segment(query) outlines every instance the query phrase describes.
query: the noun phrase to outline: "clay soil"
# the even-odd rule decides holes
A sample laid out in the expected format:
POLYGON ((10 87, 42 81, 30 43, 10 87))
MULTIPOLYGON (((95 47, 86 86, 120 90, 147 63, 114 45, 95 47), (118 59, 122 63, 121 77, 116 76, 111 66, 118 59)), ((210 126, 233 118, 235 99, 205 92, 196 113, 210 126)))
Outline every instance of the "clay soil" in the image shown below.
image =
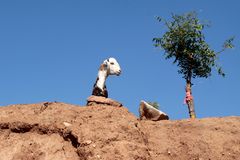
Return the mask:
POLYGON ((100 106, 95 106, 83 107, 62 103, 46 103, 22 105, 16 105, 0 107, 0 160, 96 160, 100 159, 105 160, 235 160, 240 159, 240 117, 209 118, 192 120, 168 121, 140 121, 124 107, 100 106))

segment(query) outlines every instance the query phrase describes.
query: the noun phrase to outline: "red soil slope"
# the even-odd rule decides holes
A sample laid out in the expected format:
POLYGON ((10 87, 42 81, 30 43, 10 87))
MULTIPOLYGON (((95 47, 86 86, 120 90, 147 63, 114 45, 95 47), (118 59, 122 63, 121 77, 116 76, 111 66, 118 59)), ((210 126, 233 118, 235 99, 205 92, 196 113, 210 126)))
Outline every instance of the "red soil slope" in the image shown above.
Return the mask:
POLYGON ((7 160, 80 160, 95 160, 99 159, 108 160, 199 160, 213 159, 232 160, 239 159, 240 155, 240 117, 209 118, 197 120, 165 121, 160 121, 156 122, 150 121, 140 121, 124 107, 99 106, 83 107, 60 103, 40 103, 42 104, 15 105, 4 107, 0 107, 0 160, 7 160))

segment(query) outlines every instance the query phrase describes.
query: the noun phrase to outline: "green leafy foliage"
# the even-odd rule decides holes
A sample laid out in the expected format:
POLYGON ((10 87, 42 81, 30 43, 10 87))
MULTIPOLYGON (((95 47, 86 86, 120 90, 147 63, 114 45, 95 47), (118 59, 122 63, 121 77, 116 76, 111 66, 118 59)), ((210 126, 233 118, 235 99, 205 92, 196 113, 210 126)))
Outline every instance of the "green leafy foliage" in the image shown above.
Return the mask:
POLYGON ((149 104, 154 107, 154 108, 159 109, 160 106, 159 103, 155 102, 146 102, 149 104))
POLYGON ((224 42, 223 47, 224 49, 229 48, 234 48, 233 41, 235 37, 232 37, 228 39, 224 42))
POLYGON ((205 23, 201 23, 197 17, 197 12, 190 12, 182 15, 172 15, 172 21, 167 21, 159 17, 157 17, 158 22, 164 21, 164 22, 168 29, 164 35, 160 38, 153 38, 154 46, 163 48, 165 51, 165 58, 169 59, 173 58, 174 59, 173 63, 176 63, 179 68, 178 73, 182 74, 184 79, 191 81, 191 78, 201 77, 208 78, 211 74, 212 68, 217 68, 218 74, 225 76, 224 72, 217 62, 219 53, 223 52, 227 48, 232 48, 234 47, 232 43, 234 39, 234 36, 224 42, 223 48, 220 52, 216 52, 209 47, 205 40, 205 37, 203 33, 203 29, 209 25, 205 23))

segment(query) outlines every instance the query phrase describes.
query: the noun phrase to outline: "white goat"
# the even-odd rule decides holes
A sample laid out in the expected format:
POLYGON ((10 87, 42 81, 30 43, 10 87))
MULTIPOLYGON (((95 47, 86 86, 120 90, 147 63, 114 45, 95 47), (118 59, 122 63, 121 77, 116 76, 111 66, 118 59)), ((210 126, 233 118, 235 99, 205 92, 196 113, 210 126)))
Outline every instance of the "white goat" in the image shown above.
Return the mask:
POLYGON ((108 92, 105 84, 106 80, 109 75, 115 75, 119 76, 121 73, 121 69, 119 64, 115 58, 109 58, 105 60, 104 61, 100 66, 100 67, 98 71, 98 76, 95 83, 93 88, 92 95, 105 97, 108 98, 108 92))

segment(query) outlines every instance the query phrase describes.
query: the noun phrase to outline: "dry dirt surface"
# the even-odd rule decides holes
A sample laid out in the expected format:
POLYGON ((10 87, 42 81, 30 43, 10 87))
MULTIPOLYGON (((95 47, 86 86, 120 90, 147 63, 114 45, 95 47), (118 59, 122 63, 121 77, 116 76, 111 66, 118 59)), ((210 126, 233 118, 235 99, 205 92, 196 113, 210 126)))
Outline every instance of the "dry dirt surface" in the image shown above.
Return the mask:
POLYGON ((0 107, 0 160, 99 160, 181 160, 235 160, 240 159, 240 117, 208 118, 204 119, 173 121, 140 121, 124 107, 98 106, 93 106, 83 107, 62 103, 52 102, 54 103, 46 102, 47 103, 8 106, 4 107, 0 107))

